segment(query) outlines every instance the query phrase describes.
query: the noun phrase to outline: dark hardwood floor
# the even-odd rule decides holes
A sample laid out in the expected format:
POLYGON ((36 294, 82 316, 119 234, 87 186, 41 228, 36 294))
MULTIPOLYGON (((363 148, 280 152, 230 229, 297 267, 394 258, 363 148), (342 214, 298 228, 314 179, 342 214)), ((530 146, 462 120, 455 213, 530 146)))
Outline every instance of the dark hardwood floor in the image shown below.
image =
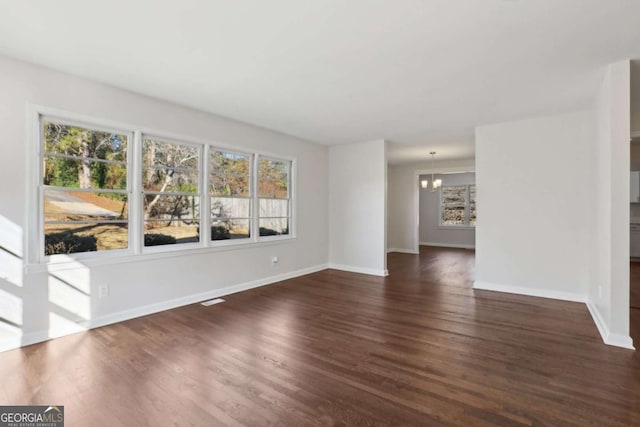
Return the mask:
POLYGON ((530 425, 623 426, 640 425, 640 360, 635 352, 604 346, 584 304, 472 290, 474 254, 471 250, 422 248, 420 255, 389 254, 390 277, 382 278, 329 270, 226 297, 225 303, 208 307, 192 305, 0 354, 0 404, 64 404, 68 426, 221 425, 310 425, 495 426, 530 425))

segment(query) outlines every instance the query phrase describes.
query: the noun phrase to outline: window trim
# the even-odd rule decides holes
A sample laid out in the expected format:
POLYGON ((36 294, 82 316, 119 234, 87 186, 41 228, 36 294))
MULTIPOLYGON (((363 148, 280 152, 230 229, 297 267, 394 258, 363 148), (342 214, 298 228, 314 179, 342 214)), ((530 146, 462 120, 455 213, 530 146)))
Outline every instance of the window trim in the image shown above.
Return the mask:
MULTIPOLYGON (((82 127, 94 131, 117 133, 127 136, 126 162, 127 178, 127 187, 123 190, 118 190, 117 193, 126 193, 130 201, 132 194, 132 174, 131 159, 133 149, 134 133, 130 130, 120 126, 103 125, 99 123, 93 123, 83 120, 74 120, 54 114, 39 113, 36 120, 37 138, 35 142, 37 154, 36 180, 37 206, 37 221, 34 229, 38 231, 38 261, 42 263, 47 261, 56 262, 70 258, 76 258, 80 260, 93 257, 98 253, 106 253, 123 256, 129 255, 133 253, 131 218, 132 208, 130 202, 128 203, 127 228, 127 248, 104 251, 81 252, 71 255, 64 254, 44 255, 45 241, 45 223, 44 194, 47 189, 58 191, 72 191, 77 190, 70 187, 49 186, 43 183, 43 169, 44 160, 48 153, 44 148, 42 137, 43 123, 49 121, 64 125, 82 127)), ((102 192, 98 189, 77 189, 78 191, 91 193, 112 192, 108 189, 102 192)), ((79 156, 65 156, 79 159, 92 159, 79 156)))
POLYGON ((471 225, 470 220, 470 206, 471 202, 470 199, 471 195, 470 188, 477 184, 452 184, 450 185, 444 185, 440 187, 438 205, 438 229, 457 229, 455 230, 463 229, 473 230, 477 227, 475 225, 471 225), (442 216, 443 192, 445 188, 452 188, 455 187, 465 187, 465 224, 442 224, 442 216))
POLYGON ((198 193, 172 192, 162 192, 166 195, 172 195, 195 196, 199 198, 199 226, 202 231, 203 199, 203 181, 205 181, 203 169, 203 154, 205 151, 206 144, 200 144, 171 138, 167 138, 154 133, 147 133, 143 131, 140 136, 140 141, 136 149, 139 153, 140 160, 137 164, 136 174, 140 182, 139 188, 140 198, 139 205, 137 209, 140 216, 137 223, 138 229, 137 238, 140 242, 140 253, 144 254, 171 251, 174 249, 192 249, 204 246, 202 232, 199 233, 197 242, 182 243, 171 245, 145 246, 144 242, 145 228, 144 209, 144 198, 147 193, 159 193, 152 191, 145 191, 142 179, 142 175, 145 171, 144 164, 144 143, 145 139, 151 139, 163 143, 195 147, 198 151, 198 162, 197 171, 198 193))
MULTIPOLYGON (((249 149, 234 144, 222 143, 215 139, 206 139, 178 134, 84 115, 54 108, 27 104, 27 131, 26 170, 30 171, 25 182, 27 194, 26 200, 27 228, 24 233, 25 271, 47 271, 50 265, 61 269, 75 268, 79 265, 103 265, 157 259, 175 256, 193 255, 240 249, 272 244, 291 242, 297 238, 295 225, 297 210, 296 183, 297 158, 289 156, 249 149), (127 135, 127 190, 130 199, 128 220, 129 248, 67 254, 44 255, 44 205, 41 176, 43 153, 41 119, 45 117, 58 123, 103 131, 114 132, 127 135), (290 162, 289 191, 290 216, 289 235, 258 237, 259 216, 254 214, 251 220, 252 234, 250 238, 215 241, 210 241, 210 229, 209 158, 210 149, 247 155, 253 163, 251 182, 255 186, 257 161, 258 157, 290 162), (143 165, 142 151, 144 138, 149 136, 169 142, 200 147, 199 177, 200 219, 201 234, 199 242, 144 247, 142 175, 143 165), (38 160, 34 166, 34 157, 38 160)), ((251 195, 253 209, 257 209, 258 203, 257 190, 251 195)))
POLYGON ((292 233, 293 225, 293 199, 292 195, 293 187, 293 167, 294 163, 292 160, 284 158, 278 158, 273 156, 256 154, 255 159, 255 210, 256 219, 255 223, 256 227, 256 233, 257 241, 268 241, 282 239, 286 239, 292 233), (261 199, 270 200, 270 198, 259 197, 258 187, 259 177, 258 170, 260 160, 275 161, 281 162, 284 161, 289 162, 288 180, 287 189, 287 199, 272 198, 275 200, 287 200, 288 204, 288 217, 262 217, 265 218, 288 218, 288 229, 289 233, 285 235, 261 236, 259 234, 260 220, 261 218, 259 212, 261 199))
POLYGON ((254 181, 255 173, 254 166, 258 154, 237 150, 225 149, 218 146, 209 145, 206 149, 207 155, 205 163, 206 171, 206 203, 207 221, 206 238, 210 246, 231 246, 237 244, 247 244, 255 241, 254 226, 255 221, 254 210, 254 206, 256 203, 256 194, 254 181), (212 221, 211 212, 211 200, 215 197, 220 197, 235 198, 232 196, 226 196, 212 195, 209 186, 209 178, 212 172, 209 168, 210 164, 210 156, 212 150, 238 155, 247 156, 249 161, 249 197, 235 197, 238 198, 245 198, 249 200, 250 206, 250 218, 242 218, 238 217, 238 219, 249 219, 249 229, 250 237, 243 239, 215 240, 211 240, 211 225, 212 221))

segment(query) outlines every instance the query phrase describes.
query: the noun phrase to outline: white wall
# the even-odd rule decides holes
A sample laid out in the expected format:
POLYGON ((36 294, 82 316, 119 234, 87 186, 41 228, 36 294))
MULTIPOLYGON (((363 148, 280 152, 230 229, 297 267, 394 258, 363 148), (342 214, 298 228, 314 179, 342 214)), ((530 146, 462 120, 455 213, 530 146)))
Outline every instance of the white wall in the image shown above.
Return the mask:
POLYGON ((351 271, 380 275, 386 275, 386 184, 387 178, 386 141, 374 141, 329 147, 329 194, 330 242, 329 259, 331 267, 351 271))
MULTIPOLYGON (((421 162, 388 166, 388 250, 417 253, 419 241, 418 234, 418 173, 431 173, 432 164, 430 160, 421 162)), ((464 159, 461 160, 438 161, 434 173, 447 172, 474 171, 475 166, 474 159, 464 159)))
POLYGON ((607 67, 605 77, 597 96, 594 114, 595 136, 592 140, 593 149, 592 171, 590 185, 593 189, 593 228, 590 257, 591 273, 592 280, 589 287, 588 304, 604 341, 610 344, 626 347, 633 346, 629 334, 629 251, 630 131, 630 61, 623 61, 607 67))
MULTIPOLYGON (((194 301, 324 267, 328 260, 328 151, 326 147, 289 136, 128 92, 0 56, 0 150, 0 226, 0 269, 0 309, 14 325, 0 321, 0 350, 45 339, 87 326, 94 326, 194 301), (272 244, 221 251, 204 251, 155 260, 130 259, 124 263, 104 264, 78 263, 76 268, 55 273, 61 279, 86 292, 70 296, 77 313, 69 313, 54 303, 55 280, 54 273, 41 272, 22 274, 24 263, 21 256, 25 252, 21 236, 27 226, 26 197, 31 188, 27 188, 26 178, 35 159, 26 159, 27 147, 34 142, 27 139, 27 103, 40 105, 210 141, 297 158, 297 239, 272 244), (95 297, 100 284, 110 284, 110 295, 102 300, 95 297), (270 255, 277 255, 280 261, 275 268, 271 266, 270 255)), ((374 183, 381 187, 380 178, 374 183)))
MULTIPOLYGON (((420 175, 418 182, 426 178, 429 182, 429 189, 419 189, 419 238, 420 244, 436 246, 474 248, 475 246, 475 228, 471 227, 441 226, 439 222, 440 208, 440 191, 434 192, 430 190, 432 175, 420 175)), ((449 174, 439 174, 435 175, 435 179, 442 179, 442 186, 461 185, 468 185, 475 184, 475 173, 453 173, 449 174)))
POLYGON ((574 113, 479 127, 476 131, 476 175, 477 197, 476 258, 476 288, 492 289, 585 302, 589 283, 589 250, 591 227, 588 215, 594 203, 591 184, 589 139, 591 135, 593 117, 590 112, 574 113))
POLYGON ((640 60, 635 60, 631 62, 631 130, 634 136, 640 136, 640 60))

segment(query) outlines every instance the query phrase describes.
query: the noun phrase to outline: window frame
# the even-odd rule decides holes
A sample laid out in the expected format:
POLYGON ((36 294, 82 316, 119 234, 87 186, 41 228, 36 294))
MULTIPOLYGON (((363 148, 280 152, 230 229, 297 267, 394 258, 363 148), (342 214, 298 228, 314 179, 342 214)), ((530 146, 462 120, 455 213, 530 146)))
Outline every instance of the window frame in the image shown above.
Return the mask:
POLYGON ((294 240, 296 239, 296 175, 297 159, 293 157, 247 149, 237 145, 224 144, 212 139, 195 138, 93 117, 47 107, 30 104, 28 108, 28 142, 26 161, 29 173, 26 180, 27 190, 27 229, 24 234, 26 266, 27 271, 44 271, 51 266, 58 265, 60 269, 77 267, 80 261, 83 265, 101 265, 134 261, 230 250, 294 240), (92 130, 112 132, 127 136, 126 166, 127 170, 128 218, 128 247, 124 249, 45 255, 44 250, 44 186, 43 179, 44 144, 41 124, 46 120, 60 124, 82 127, 92 130), (200 221, 199 242, 152 246, 144 247, 144 192, 142 176, 143 170, 143 140, 150 137, 166 142, 199 147, 198 178, 200 205, 199 211, 200 221), (209 185, 209 154, 213 150, 249 156, 250 166, 250 200, 252 217, 250 221, 251 235, 248 239, 211 240, 211 197, 209 185), (259 201, 257 189, 257 167, 259 157, 289 162, 289 234, 259 237, 259 201), (34 156, 37 160, 34 167, 34 156))
POLYGON ((256 197, 255 174, 255 165, 258 154, 234 149, 226 149, 219 146, 209 145, 206 149, 207 153, 206 164, 206 208, 208 213, 207 218, 207 227, 205 231, 205 236, 209 243, 209 246, 231 246, 239 244, 256 243, 254 226, 256 221, 255 212, 256 197), (249 207, 251 216, 249 219, 249 238, 241 239, 215 240, 211 240, 211 226, 212 222, 211 207, 211 201, 213 197, 230 198, 234 198, 231 196, 222 196, 212 195, 209 187, 210 183, 208 177, 211 176, 210 163, 210 159, 211 151, 218 151, 233 154, 247 156, 249 161, 249 197, 247 197, 250 205, 249 207))
POLYGON ((139 144, 136 151, 139 151, 139 161, 136 175, 137 175, 140 183, 139 188, 140 197, 139 204, 136 208, 140 217, 138 224, 139 228, 138 237, 140 240, 141 253, 153 253, 169 251, 175 248, 193 249, 198 248, 203 246, 202 232, 199 233, 198 242, 181 243, 153 246, 145 246, 144 242, 145 234, 145 223, 149 221, 144 219, 144 199, 146 194, 154 194, 158 192, 144 190, 142 175, 145 171, 144 162, 144 140, 149 139, 156 140, 157 142, 171 144, 195 147, 198 151, 197 181, 198 185, 198 193, 196 194, 181 192, 166 192, 166 195, 177 195, 196 196, 199 200, 199 208, 198 210, 200 231, 202 228, 203 202, 203 193, 202 189, 203 181, 203 159, 204 145, 170 137, 166 137, 155 133, 141 132, 139 144))
MULTIPOLYGON (((81 120, 70 119, 54 114, 39 114, 36 125, 38 130, 36 142, 37 158, 38 162, 36 167, 37 221, 35 228, 38 232, 38 258, 39 262, 63 260, 69 257, 82 259, 106 256, 131 255, 133 251, 133 240, 131 223, 132 205, 132 177, 131 158, 133 149, 134 133, 126 128, 119 126, 113 126, 81 120), (67 126, 75 126, 94 131, 115 133, 127 136, 126 162, 127 182, 125 190, 114 191, 120 194, 127 194, 128 199, 127 232, 127 248, 116 249, 101 251, 80 252, 71 254, 56 254, 48 255, 44 254, 45 244, 45 207, 44 194, 47 189, 55 191, 72 191, 92 193, 113 192, 108 189, 102 190, 52 186, 44 184, 43 166, 45 157, 49 154, 44 147, 44 141, 42 133, 44 124, 46 121, 67 126)), ((79 156, 68 156, 75 157, 79 160, 84 159, 92 159, 79 156)))
MULTIPOLYGON (((477 184, 452 184, 450 185, 444 185, 440 187, 438 205, 438 228, 443 229, 475 229, 477 225, 472 225, 470 221, 471 187, 475 187, 477 184), (453 188, 455 187, 465 187, 465 220, 464 224, 445 224, 442 222, 443 204, 443 193, 445 188, 453 188)), ((476 221, 477 223, 477 216, 476 221)))
POLYGON ((257 154, 255 157, 254 173, 255 179, 255 200, 254 215, 256 218, 255 222, 257 237, 258 241, 266 241, 282 239, 287 239, 292 234, 293 224, 293 200, 292 193, 293 171, 294 163, 292 160, 285 158, 261 154, 257 154), (287 217, 263 217, 266 218, 277 219, 286 218, 288 221, 288 234, 284 234, 268 236, 259 236, 260 220, 260 199, 271 200, 271 198, 259 197, 259 164, 261 160, 281 162, 288 162, 288 166, 287 199, 272 198, 274 200, 287 200, 287 217))

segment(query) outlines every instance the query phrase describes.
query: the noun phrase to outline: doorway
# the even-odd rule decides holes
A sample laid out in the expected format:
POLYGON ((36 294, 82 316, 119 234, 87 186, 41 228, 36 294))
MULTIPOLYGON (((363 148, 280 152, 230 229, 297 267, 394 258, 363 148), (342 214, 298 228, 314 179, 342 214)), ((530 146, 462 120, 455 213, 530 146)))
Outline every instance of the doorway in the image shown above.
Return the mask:
POLYGON ((415 250, 418 254, 420 246, 447 247, 456 248, 475 249, 476 200, 475 170, 420 170, 415 172, 416 198, 416 226, 415 250), (438 187, 433 186, 434 181, 439 183, 438 187))

